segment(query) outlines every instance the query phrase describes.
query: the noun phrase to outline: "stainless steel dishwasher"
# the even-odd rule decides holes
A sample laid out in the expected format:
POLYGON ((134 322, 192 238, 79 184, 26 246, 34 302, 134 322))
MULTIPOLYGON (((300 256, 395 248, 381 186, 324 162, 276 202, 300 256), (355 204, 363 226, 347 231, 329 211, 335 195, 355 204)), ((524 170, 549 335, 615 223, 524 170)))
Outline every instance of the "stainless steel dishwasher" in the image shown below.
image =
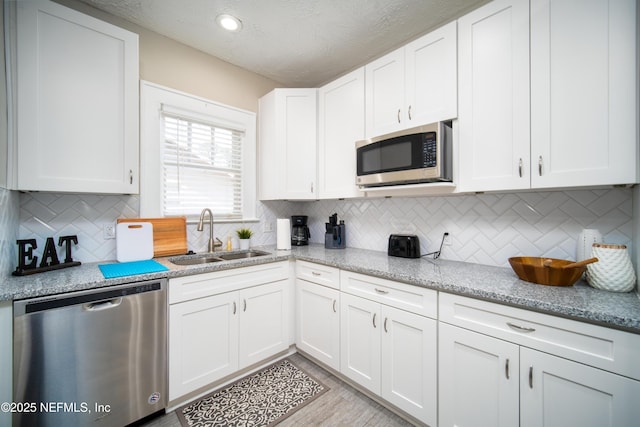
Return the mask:
POLYGON ((13 426, 123 426, 160 410, 166 406, 167 387, 166 372, 167 356, 166 279, 162 279, 18 301, 14 302, 14 401, 13 426))

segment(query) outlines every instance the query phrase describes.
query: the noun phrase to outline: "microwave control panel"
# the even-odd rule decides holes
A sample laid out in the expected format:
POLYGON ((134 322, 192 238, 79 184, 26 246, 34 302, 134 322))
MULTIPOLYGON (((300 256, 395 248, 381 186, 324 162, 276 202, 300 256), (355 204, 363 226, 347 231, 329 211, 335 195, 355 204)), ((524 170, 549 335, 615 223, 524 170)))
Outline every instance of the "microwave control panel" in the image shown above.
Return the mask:
POLYGON ((425 135, 422 143, 423 161, 423 167, 428 168, 437 166, 437 149, 436 132, 431 132, 426 134, 425 135))

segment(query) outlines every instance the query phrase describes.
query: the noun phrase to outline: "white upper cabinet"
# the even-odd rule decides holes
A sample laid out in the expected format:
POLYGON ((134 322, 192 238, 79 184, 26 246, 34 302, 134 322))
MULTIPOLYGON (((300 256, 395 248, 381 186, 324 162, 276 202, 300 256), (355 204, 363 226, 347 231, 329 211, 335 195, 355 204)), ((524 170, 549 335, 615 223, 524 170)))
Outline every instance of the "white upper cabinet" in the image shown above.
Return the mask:
POLYGON ((319 125, 318 130, 318 151, 319 199, 358 197, 362 194, 355 185, 356 171, 355 141, 364 139, 365 115, 365 83, 364 68, 360 68, 324 86, 319 89, 318 114, 319 125))
POLYGON ((530 0, 495 0, 459 19, 458 24, 459 56, 459 144, 458 151, 459 169, 458 192, 539 188, 559 188, 637 183, 638 143, 636 4, 635 0, 530 0))
POLYGON ((259 99, 259 200, 292 199, 296 200, 317 199, 317 104, 317 89, 308 89, 276 89, 259 99))
POLYGON ((16 70, 17 107, 15 151, 13 165, 17 167, 17 180, 12 187, 23 190, 102 193, 135 193, 139 192, 138 139, 138 35, 51 2, 50 1, 17 1, 16 70))
POLYGON ((531 0, 531 145, 532 161, 531 184, 535 188, 637 183, 637 89, 636 0, 531 0))
POLYGON ((530 141, 529 128, 529 4, 527 0, 496 0, 458 19, 459 58, 459 146, 457 155, 459 160, 459 179, 457 185, 459 192, 529 188, 530 141))
POLYGON ((366 137, 372 137, 441 120, 455 118, 457 113, 456 32, 456 23, 452 22, 424 36, 417 40, 370 63, 365 66, 366 84, 366 137))

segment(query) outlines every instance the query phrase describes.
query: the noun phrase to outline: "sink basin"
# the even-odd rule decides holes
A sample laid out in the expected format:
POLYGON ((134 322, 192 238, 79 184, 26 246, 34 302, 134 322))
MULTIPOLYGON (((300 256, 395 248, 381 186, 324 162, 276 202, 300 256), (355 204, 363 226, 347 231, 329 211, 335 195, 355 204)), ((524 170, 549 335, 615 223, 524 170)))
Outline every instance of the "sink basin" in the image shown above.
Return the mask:
POLYGON ((187 257, 178 257, 169 259, 170 262, 177 265, 198 265, 218 262, 227 261, 257 257, 267 255, 270 253, 254 250, 250 250, 245 252, 210 254, 204 254, 194 255, 187 257))
POLYGON ((250 258, 262 256, 269 255, 269 253, 260 251, 250 250, 251 251, 235 253, 223 254, 218 255, 218 257, 224 260, 233 260, 250 258))
POLYGON ((225 261, 219 257, 213 256, 197 256, 193 257, 180 259, 170 259, 169 261, 177 265, 194 265, 205 264, 225 261))

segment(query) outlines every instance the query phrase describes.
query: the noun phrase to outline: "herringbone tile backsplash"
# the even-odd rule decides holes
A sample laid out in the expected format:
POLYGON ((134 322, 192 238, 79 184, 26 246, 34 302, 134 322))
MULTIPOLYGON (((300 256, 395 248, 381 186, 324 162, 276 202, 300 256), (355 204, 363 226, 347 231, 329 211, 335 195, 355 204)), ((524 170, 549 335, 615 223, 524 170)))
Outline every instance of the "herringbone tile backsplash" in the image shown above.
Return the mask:
MULTIPOLYGON (((583 228, 596 228, 603 234, 606 242, 632 245, 632 189, 600 190, 560 191, 406 198, 339 200, 307 202, 272 202, 258 203, 258 217, 261 221, 244 224, 255 231, 251 245, 276 244, 275 219, 298 214, 309 215, 312 243, 324 243, 324 224, 335 211, 347 225, 347 246, 386 252, 389 233, 410 233, 419 235, 423 253, 437 250, 444 232, 450 233, 451 245, 443 247, 442 258, 506 267, 509 256, 526 255, 574 259, 577 237, 583 228), (263 232, 265 223, 271 223, 275 231, 263 232)), ((43 248, 46 237, 77 234, 79 242, 74 251, 74 259, 84 262, 97 262, 115 259, 115 240, 103 240, 103 224, 114 223, 118 217, 138 217, 138 196, 115 196, 67 194, 26 193, 19 195, 19 239, 36 237, 39 248, 43 248)), ((205 251, 208 233, 196 232, 196 224, 188 224, 188 247, 196 252, 205 251)), ((223 241, 243 224, 215 223, 215 235, 223 241)))

